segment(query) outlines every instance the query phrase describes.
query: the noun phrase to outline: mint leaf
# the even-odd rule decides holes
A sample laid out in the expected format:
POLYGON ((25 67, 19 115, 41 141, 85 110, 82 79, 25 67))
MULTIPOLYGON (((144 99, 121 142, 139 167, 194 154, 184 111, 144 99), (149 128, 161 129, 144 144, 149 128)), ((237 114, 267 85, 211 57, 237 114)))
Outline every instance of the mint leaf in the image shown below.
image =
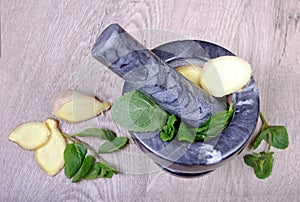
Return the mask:
POLYGON ((244 156, 244 161, 246 164, 247 165, 253 168, 256 176, 260 179, 264 179, 267 178, 271 174, 273 165, 273 160, 274 162, 273 156, 272 156, 274 152, 259 152, 261 153, 257 153, 249 154, 244 156))
POLYGON ((107 129, 101 128, 88 128, 76 134, 77 136, 82 137, 95 137, 110 141, 112 141, 116 136, 116 134, 114 132, 107 129))
POLYGON ((195 140, 198 141, 205 141, 213 138, 220 134, 228 125, 229 124, 234 112, 233 108, 233 104, 230 104, 229 109, 227 110, 221 111, 213 115, 201 125, 198 127, 196 137, 195 135, 195 140))
POLYGON ((65 151, 64 150, 65 169, 65 174, 67 178, 71 178, 78 170, 82 164, 82 163, 87 152, 87 148, 82 145, 78 143, 67 144, 65 151))
POLYGON ((157 130, 161 130, 166 123, 167 113, 163 110, 157 105, 149 98, 140 92, 136 90, 125 94, 116 101, 112 108, 112 116, 115 122, 120 126, 130 131, 143 132, 152 132, 157 130))
POLYGON ((89 171, 93 165, 94 161, 94 157, 90 155, 88 155, 84 160, 81 166, 74 176, 74 178, 72 180, 73 183, 80 181, 89 171))
POLYGON ((283 126, 267 126, 263 128, 261 132, 256 138, 253 143, 253 148, 256 149, 260 144, 262 140, 264 140, 269 144, 274 147, 278 149, 285 149, 287 148, 289 144, 288 135, 286 128, 283 126), (270 134, 270 138, 269 140, 269 136, 270 134))
POLYGON ((102 168, 101 166, 101 172, 100 170, 99 178, 101 178, 105 177, 105 176, 108 171, 106 168, 102 168))
POLYGON ((84 177, 84 178, 88 180, 95 179, 97 178, 100 173, 101 169, 100 162, 97 162, 93 164, 93 165, 88 172, 84 177))
POLYGON ((155 106, 155 103, 147 97, 138 92, 131 94, 129 101, 129 114, 131 118, 133 118, 134 123, 138 126, 144 128, 151 124, 150 113, 152 106, 155 106))
POLYGON ((262 130, 257 136, 254 140, 253 143, 253 149, 255 149, 260 145, 262 140, 265 139, 266 141, 269 131, 269 129, 267 128, 263 128, 262 130))
MULTIPOLYGON (((274 147, 278 149, 285 149, 287 148, 289 144, 288 135, 286 128, 283 126, 268 126, 267 129, 271 136, 269 144, 274 147)), ((268 141, 268 137, 264 137, 265 140, 268 141)))
POLYGON ((174 127, 174 125, 177 120, 176 116, 174 115, 170 115, 169 117, 168 115, 167 124, 168 125, 173 125, 174 127))
POLYGON ((167 123, 166 124, 162 129, 160 133, 160 138, 164 141, 168 141, 172 139, 175 135, 177 131, 178 139, 179 141, 184 140, 189 142, 192 143, 196 141, 203 141, 208 140, 220 134, 228 125, 229 124, 234 112, 233 109, 233 104, 230 104, 229 109, 217 113, 213 115, 199 127, 197 128, 188 128, 186 124, 182 122, 180 124, 178 128, 174 126, 176 122, 176 116, 173 115, 168 117, 167 123))
POLYGON ((179 141, 185 140, 186 141, 192 143, 194 142, 197 131, 197 128, 188 128, 185 123, 181 122, 179 128, 178 132, 178 136, 177 137, 179 141))
POLYGON ((98 153, 110 153, 118 150, 125 146, 128 140, 127 137, 117 137, 112 141, 106 142, 99 147, 98 153))
POLYGON ((106 178, 110 178, 114 175, 112 174, 118 174, 118 171, 109 164, 103 161, 101 161, 100 164, 101 167, 101 171, 99 175, 100 178, 104 177, 106 178))
POLYGON ((163 127, 161 132, 160 133, 160 137, 162 141, 168 141, 174 138, 175 134, 175 127, 171 125, 172 126, 167 125, 163 127))
POLYGON ((102 161, 100 162, 101 168, 105 168, 105 169, 110 171, 114 174, 118 174, 119 171, 109 164, 106 162, 102 161))
POLYGON ((175 122, 176 124, 177 119, 175 115, 172 115, 168 116, 168 119, 166 124, 162 129, 160 133, 160 138, 164 141, 168 141, 174 138, 175 134, 176 134, 177 130, 175 127, 175 122))
POLYGON ((112 178, 113 174, 111 171, 106 171, 106 172, 103 177, 108 178, 112 178))
POLYGON ((209 119, 197 128, 197 133, 200 134, 205 134, 205 133, 209 128, 210 124, 210 120, 212 119, 209 119))
POLYGON ((98 177, 110 178, 114 175, 112 174, 118 174, 118 170, 117 170, 114 168, 109 164, 103 161, 99 162, 97 162, 92 166, 88 172, 84 177, 84 178, 89 180, 90 179, 94 179, 98 177))

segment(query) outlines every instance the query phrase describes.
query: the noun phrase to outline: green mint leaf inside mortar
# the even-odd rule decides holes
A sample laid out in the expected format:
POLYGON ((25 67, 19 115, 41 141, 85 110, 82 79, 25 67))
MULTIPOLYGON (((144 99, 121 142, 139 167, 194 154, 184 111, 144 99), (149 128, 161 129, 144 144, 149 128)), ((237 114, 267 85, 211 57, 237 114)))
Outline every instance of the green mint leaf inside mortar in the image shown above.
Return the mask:
POLYGON ((112 116, 115 122, 120 126, 130 131, 141 132, 151 132, 162 129, 166 122, 167 117, 167 113, 163 110, 157 105, 149 98, 142 93, 136 90, 126 93, 116 101, 116 102, 112 107, 111 112, 112 110, 112 116))

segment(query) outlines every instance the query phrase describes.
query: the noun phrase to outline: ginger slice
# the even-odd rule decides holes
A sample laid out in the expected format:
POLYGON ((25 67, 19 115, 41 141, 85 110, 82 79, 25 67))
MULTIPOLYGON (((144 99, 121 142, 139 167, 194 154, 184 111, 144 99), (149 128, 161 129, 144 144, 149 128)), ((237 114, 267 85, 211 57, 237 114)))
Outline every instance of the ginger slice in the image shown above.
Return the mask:
POLYGON ((9 135, 8 139, 14 142, 23 148, 28 150, 32 150, 36 149, 40 147, 46 143, 49 137, 50 132, 48 128, 43 123, 39 122, 28 122, 20 125, 15 128, 13 132, 9 135))
POLYGON ((109 109, 110 107, 110 103, 108 102, 101 102, 95 98, 73 90, 69 90, 62 92, 55 97, 52 101, 52 111, 56 117, 66 121, 75 123, 78 122, 84 121, 92 118, 95 117, 102 112, 109 109))
POLYGON ((213 59, 212 59, 205 63, 203 68, 201 72, 201 78, 200 83, 201 87, 205 90, 210 94, 216 97, 220 97, 236 92, 240 91, 250 80, 252 72, 250 64, 244 60, 238 57, 234 56, 223 56, 213 59))
POLYGON ((188 65, 184 66, 181 66, 175 69, 180 73, 186 78, 195 84, 200 87, 201 70, 202 68, 198 66, 194 65, 188 65))
POLYGON ((50 137, 47 143, 43 146, 35 150, 35 157, 36 161, 39 165, 48 175, 53 176, 59 172, 64 166, 64 151, 66 147, 66 141, 65 139, 58 128, 58 124, 56 120, 52 119, 47 119, 45 122, 46 126, 49 128, 50 132, 50 137))

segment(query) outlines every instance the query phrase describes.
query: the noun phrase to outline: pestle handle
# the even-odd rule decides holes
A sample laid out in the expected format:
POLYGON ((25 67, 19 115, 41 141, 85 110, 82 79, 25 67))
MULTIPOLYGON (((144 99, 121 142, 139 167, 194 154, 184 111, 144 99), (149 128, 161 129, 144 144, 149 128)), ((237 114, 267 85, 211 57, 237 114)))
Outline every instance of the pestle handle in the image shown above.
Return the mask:
POLYGON ((112 24, 106 28, 96 41, 92 49, 92 53, 93 57, 113 71, 131 85, 153 99, 158 105, 170 113, 178 116, 185 122, 194 127, 197 127, 208 119, 212 114, 224 109, 225 106, 210 96, 204 91, 187 80, 182 75, 172 68, 151 51, 145 47, 130 35, 118 24, 112 24))

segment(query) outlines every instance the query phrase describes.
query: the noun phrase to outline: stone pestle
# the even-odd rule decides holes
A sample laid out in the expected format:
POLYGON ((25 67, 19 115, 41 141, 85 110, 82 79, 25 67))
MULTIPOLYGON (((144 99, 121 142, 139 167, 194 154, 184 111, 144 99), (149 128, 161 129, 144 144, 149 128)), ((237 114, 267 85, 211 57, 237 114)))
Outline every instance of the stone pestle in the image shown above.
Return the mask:
POLYGON ((156 55, 145 47, 124 30, 119 24, 112 24, 106 28, 98 38, 92 49, 92 53, 93 57, 121 77, 132 86, 151 98, 162 108, 171 114, 177 115, 179 118, 192 127, 197 127, 203 123, 213 114, 221 110, 225 109, 225 105, 207 94, 207 93, 186 79, 179 73, 173 69, 156 55))

